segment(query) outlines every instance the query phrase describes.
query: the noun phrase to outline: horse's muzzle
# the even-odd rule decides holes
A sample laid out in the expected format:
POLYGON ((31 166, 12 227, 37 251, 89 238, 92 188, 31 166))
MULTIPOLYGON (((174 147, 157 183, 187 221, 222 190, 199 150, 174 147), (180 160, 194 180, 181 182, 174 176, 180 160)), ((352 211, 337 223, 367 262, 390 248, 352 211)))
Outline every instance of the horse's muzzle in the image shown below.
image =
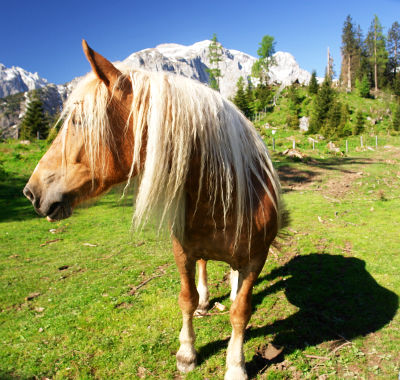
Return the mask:
POLYGON ((57 199, 44 201, 37 192, 33 188, 28 185, 26 185, 23 191, 23 193, 32 203, 35 210, 38 214, 42 216, 46 216, 48 221, 52 222, 68 218, 72 213, 72 209, 69 202, 62 199, 61 200, 57 199))

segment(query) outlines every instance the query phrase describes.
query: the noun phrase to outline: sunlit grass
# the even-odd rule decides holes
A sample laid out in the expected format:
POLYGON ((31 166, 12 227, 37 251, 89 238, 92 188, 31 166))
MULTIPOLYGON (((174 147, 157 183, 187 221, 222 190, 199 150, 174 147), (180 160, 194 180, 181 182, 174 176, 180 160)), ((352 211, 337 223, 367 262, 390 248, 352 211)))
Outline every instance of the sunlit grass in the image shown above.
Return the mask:
MULTIPOLYGON (((22 195, 22 188, 46 148, 45 144, 20 145, 16 143, 1 143, 0 148, 0 193, 0 378, 108 379, 147 378, 175 379, 178 375, 175 364, 181 318, 177 303, 179 278, 174 262, 168 233, 158 234, 154 226, 149 225, 140 233, 131 233, 132 198, 121 200, 121 192, 116 189, 91 206, 78 209, 70 219, 52 224, 37 216, 22 195), (135 287, 148 279, 152 279, 134 293, 135 287)), ((272 251, 254 289, 253 313, 245 344, 245 355, 250 375, 259 379, 304 378, 372 378, 395 379, 399 371, 400 321, 397 296, 400 288, 399 226, 400 222, 399 149, 353 152, 348 158, 337 157, 324 151, 306 150, 313 161, 295 162, 276 153, 273 158, 281 169, 290 168, 297 173, 309 172, 311 180, 297 182, 292 191, 289 182, 284 182, 285 200, 292 217, 292 223, 281 249, 272 251), (284 346, 284 354, 272 363, 256 355, 257 348, 271 343, 284 346), (340 189, 346 182, 350 186, 340 189)), ((211 316, 195 319, 199 365, 186 379, 223 378, 226 348, 230 333, 229 314, 217 313, 211 316)), ((230 306, 226 263, 210 263, 211 301, 230 306)), ((388 138, 387 144, 399 146, 398 138, 388 138)))

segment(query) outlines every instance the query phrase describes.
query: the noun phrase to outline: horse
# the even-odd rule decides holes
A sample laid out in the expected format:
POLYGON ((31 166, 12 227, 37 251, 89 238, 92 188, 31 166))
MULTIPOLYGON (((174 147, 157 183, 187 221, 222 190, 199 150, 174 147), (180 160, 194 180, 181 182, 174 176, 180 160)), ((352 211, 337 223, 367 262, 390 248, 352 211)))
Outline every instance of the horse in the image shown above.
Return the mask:
POLYGON ((167 224, 172 238, 174 258, 180 275, 181 286, 178 301, 182 314, 182 328, 179 335, 180 347, 176 355, 178 370, 185 373, 194 369, 196 364, 195 337, 192 319, 197 308, 201 312, 208 308, 208 297, 206 261, 219 260, 229 264, 233 272, 230 317, 232 333, 227 350, 225 379, 247 379, 243 349, 244 332, 251 315, 252 288, 266 260, 269 248, 283 224, 284 208, 282 204, 279 180, 266 147, 253 125, 238 109, 235 105, 207 86, 174 74, 129 69, 112 63, 94 50, 83 40, 83 51, 93 70, 78 83, 65 103, 61 118, 63 123, 57 136, 37 165, 23 191, 38 213, 52 222, 69 217, 76 206, 84 201, 102 195, 115 185, 135 180, 137 184, 133 221, 134 228, 140 228, 151 218, 157 217, 161 226, 167 224), (195 277, 197 261, 199 268, 199 284, 196 288, 195 277))

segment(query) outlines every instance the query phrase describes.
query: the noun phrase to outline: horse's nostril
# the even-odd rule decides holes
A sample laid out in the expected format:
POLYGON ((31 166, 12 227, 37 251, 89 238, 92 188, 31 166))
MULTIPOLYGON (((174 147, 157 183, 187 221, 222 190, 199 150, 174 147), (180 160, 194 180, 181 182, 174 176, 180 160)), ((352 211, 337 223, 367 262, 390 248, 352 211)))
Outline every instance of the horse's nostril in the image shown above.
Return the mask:
POLYGON ((23 189, 23 193, 32 203, 34 200, 34 196, 33 194, 28 187, 29 186, 25 186, 24 191, 23 189))
POLYGON ((23 191, 23 193, 32 203, 33 205, 37 210, 40 206, 40 197, 35 195, 35 193, 27 186, 26 185, 23 191))

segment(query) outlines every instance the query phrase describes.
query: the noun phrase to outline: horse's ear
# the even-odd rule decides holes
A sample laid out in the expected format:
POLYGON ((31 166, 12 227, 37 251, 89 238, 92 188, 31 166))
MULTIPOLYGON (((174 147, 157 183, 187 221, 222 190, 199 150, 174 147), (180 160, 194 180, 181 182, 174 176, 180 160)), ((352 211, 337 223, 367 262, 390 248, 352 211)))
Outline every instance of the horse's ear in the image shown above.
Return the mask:
POLYGON ((82 44, 83 50, 93 70, 97 77, 103 81, 108 88, 113 85, 121 75, 121 72, 109 61, 101 55, 90 48, 86 41, 82 39, 82 44))

